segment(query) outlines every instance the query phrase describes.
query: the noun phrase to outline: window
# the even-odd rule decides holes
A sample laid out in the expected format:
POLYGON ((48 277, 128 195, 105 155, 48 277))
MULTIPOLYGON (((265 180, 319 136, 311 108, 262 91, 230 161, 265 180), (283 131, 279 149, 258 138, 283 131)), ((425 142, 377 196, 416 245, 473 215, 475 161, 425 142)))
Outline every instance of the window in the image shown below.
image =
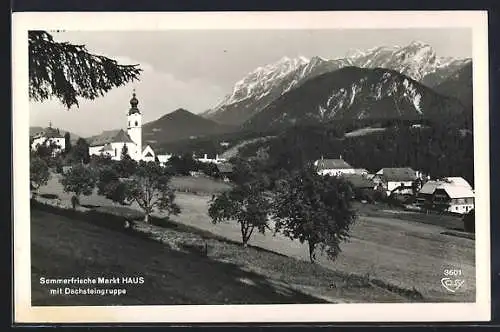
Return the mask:
POLYGON ((128 121, 128 127, 130 127, 130 121, 128 121))
POLYGON ((148 151, 146 155, 144 156, 147 157, 153 157, 153 154, 152 156, 151 152, 148 151))
POLYGON ((114 156, 117 156, 117 148, 115 148, 114 151, 114 156))
POLYGON ((138 122, 136 120, 135 122, 135 126, 138 126, 138 122))

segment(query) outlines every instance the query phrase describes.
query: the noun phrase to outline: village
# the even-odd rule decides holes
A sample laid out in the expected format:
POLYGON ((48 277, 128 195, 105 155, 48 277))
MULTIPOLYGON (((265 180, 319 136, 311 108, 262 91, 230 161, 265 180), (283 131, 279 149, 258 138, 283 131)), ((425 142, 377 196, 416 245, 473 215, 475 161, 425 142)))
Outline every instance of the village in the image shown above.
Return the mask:
MULTIPOLYGON (((322 157, 318 160, 312 161, 318 174, 324 176, 334 176, 343 178, 350 182, 357 194, 357 198, 365 202, 374 200, 373 193, 378 192, 385 196, 395 198, 398 202, 403 202, 406 208, 416 211, 427 211, 431 210, 460 215, 466 214, 474 209, 474 191, 470 184, 463 178, 452 175, 436 179, 431 179, 431 175, 423 173, 410 167, 382 168, 372 175, 365 168, 354 168, 339 155, 339 159, 326 159, 322 157)), ((164 168, 174 154, 156 154, 151 145, 143 145, 142 120, 142 114, 138 107, 139 101, 134 90, 130 103, 130 108, 127 115, 127 130, 105 131, 101 134, 90 138, 88 153, 92 156, 104 156, 116 161, 120 161, 122 157, 122 150, 126 148, 131 158, 136 161, 157 162, 164 168)), ((34 135, 31 139, 31 148, 34 152, 40 145, 52 146, 54 156, 65 150, 65 139, 58 129, 53 128, 51 123, 45 130, 34 135)), ((193 154, 193 159, 201 163, 215 165, 217 172, 224 181, 228 182, 232 169, 231 163, 217 154, 211 157, 206 154, 200 157, 193 154)), ((190 170, 190 175, 194 177, 204 176, 204 173, 196 170, 190 170)), ((228 142, 221 142, 226 147, 230 146, 228 142)))

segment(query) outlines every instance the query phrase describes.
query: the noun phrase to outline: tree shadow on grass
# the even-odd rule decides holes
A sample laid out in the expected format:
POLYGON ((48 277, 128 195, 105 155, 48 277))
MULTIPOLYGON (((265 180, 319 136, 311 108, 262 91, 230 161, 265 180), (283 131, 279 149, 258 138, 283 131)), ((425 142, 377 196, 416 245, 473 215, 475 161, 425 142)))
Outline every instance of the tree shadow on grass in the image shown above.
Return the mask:
MULTIPOLYGON (((198 255, 172 250, 161 244, 125 234, 87 223, 74 221, 66 217, 39 211, 32 211, 32 306, 53 305, 145 305, 216 304, 276 304, 299 303, 327 303, 322 300, 277 283, 255 273, 242 270, 235 264, 216 261, 198 255), (122 296, 50 295, 48 286, 39 284, 40 277, 51 278, 72 277, 96 277, 104 276, 118 278, 140 276, 144 277, 144 284, 92 285, 99 288, 124 288, 128 292, 122 296)), ((74 288, 83 286, 70 285, 74 288)))
MULTIPOLYGON (((151 224, 156 226, 181 232, 196 234, 205 240, 211 239, 219 241, 224 243, 242 246, 242 242, 232 240, 216 234, 191 226, 176 222, 171 219, 167 218, 159 218, 154 216, 150 218, 151 224)), ((259 251, 264 252, 271 253, 283 257, 288 257, 287 255, 274 251, 263 248, 256 245, 248 244, 248 247, 259 251)))

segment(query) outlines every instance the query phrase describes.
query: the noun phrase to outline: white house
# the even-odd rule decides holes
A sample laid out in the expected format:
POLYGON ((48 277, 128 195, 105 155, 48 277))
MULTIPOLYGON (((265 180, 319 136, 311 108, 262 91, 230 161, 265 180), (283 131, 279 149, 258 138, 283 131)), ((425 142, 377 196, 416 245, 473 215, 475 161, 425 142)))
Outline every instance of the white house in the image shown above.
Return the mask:
POLYGON ((417 195, 417 204, 421 206, 425 205, 425 203, 429 203, 436 207, 442 206, 446 206, 446 211, 456 213, 463 214, 467 213, 474 208, 474 191, 468 182, 464 179, 460 177, 449 177, 434 181, 427 181, 417 195))
POLYGON ((354 168, 346 162, 340 157, 340 159, 326 159, 322 158, 313 162, 318 174, 321 175, 337 176, 349 174, 355 174, 356 172, 354 168))
POLYGON ((127 129, 126 133, 123 129, 110 131, 105 131, 99 135, 89 138, 89 155, 108 155, 114 160, 120 160, 123 148, 126 144, 129 156, 134 160, 139 161, 155 161, 156 157, 155 153, 151 146, 147 145, 142 145, 142 115, 137 106, 139 102, 134 91, 130 104, 131 106, 127 114, 127 129))
POLYGON ((217 164, 221 163, 225 163, 227 160, 223 158, 219 158, 218 154, 216 154, 215 158, 208 158, 208 155, 206 154, 204 154, 204 157, 200 158, 194 158, 197 160, 204 163, 213 163, 217 164))
POLYGON ((376 173, 373 179, 377 185, 385 190, 387 195, 391 195, 394 191, 400 194, 413 194, 413 184, 416 179, 419 178, 419 173, 408 167, 402 168, 383 168, 376 173))
POLYGON ((33 140, 31 144, 31 150, 37 150, 39 146, 45 145, 48 146, 53 145, 54 147, 53 153, 56 154, 63 151, 65 148, 65 140, 64 136, 60 133, 59 129, 52 128, 51 124, 48 125, 50 126, 46 128, 32 137, 33 140))
POLYGON ((166 154, 162 155, 157 155, 158 160, 160 164, 160 166, 165 166, 168 161, 169 161, 172 156, 172 154, 166 154))

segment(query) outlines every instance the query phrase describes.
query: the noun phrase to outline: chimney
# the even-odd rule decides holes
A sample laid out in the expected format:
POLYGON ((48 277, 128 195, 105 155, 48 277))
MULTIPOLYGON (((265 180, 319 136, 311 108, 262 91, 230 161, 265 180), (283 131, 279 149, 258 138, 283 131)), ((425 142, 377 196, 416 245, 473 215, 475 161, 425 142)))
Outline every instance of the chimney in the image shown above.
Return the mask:
POLYGON ((207 156, 207 154, 204 154, 204 159, 208 159, 207 156))

